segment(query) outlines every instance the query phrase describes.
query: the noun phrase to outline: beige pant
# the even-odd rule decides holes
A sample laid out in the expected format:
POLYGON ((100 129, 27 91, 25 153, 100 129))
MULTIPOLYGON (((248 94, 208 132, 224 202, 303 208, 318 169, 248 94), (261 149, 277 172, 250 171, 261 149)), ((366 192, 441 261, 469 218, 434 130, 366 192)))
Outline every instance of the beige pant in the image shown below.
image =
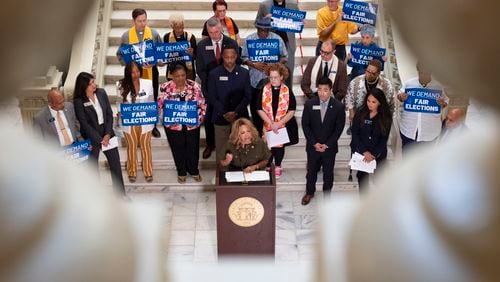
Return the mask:
POLYGON ((219 165, 221 160, 225 159, 225 150, 226 144, 228 141, 231 129, 231 125, 224 126, 222 125, 214 125, 215 133, 216 158, 216 164, 219 165))
POLYGON ((143 172, 145 177, 152 176, 153 172, 152 165, 151 140, 152 131, 142 134, 142 130, 141 126, 132 126, 130 134, 124 133, 125 137, 127 141, 127 170, 128 176, 137 177, 137 148, 140 144, 141 153, 142 165, 143 172))

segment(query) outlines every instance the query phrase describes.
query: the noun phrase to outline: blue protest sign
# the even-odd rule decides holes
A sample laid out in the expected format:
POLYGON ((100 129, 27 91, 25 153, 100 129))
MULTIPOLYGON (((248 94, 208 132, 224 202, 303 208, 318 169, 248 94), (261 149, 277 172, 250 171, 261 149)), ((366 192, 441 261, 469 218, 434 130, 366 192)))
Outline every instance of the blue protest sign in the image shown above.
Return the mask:
POLYGON ((342 19, 346 21, 349 21, 362 24, 367 24, 375 26, 376 22, 378 6, 377 4, 356 1, 350 0, 344 0, 343 11, 344 15, 342 19))
POLYGON ((146 103, 122 103, 120 106, 120 113, 123 126, 130 126, 152 124, 156 124, 158 121, 158 107, 156 102, 148 102, 146 103))
POLYGON ((182 62, 186 63, 192 61, 192 57, 188 54, 186 50, 190 48, 188 41, 180 41, 182 42, 164 43, 158 43, 154 46, 156 46, 156 57, 157 61, 163 63, 170 64, 178 62, 182 62))
POLYGON ((198 125, 198 116, 197 101, 177 101, 165 100, 164 103, 163 114, 164 112, 163 120, 163 124, 167 125, 176 124, 180 124, 194 126, 198 125))
POLYGON ((278 39, 259 39, 255 40, 248 40, 246 41, 248 53, 249 57, 252 62, 258 62, 275 63, 279 61, 280 57, 280 48, 278 39))
POLYGON ((148 40, 135 44, 125 44, 119 48, 119 52, 126 64, 127 64, 133 61, 137 62, 141 66, 145 64, 154 65, 156 64, 155 54, 156 52, 155 45, 153 40, 148 40))
POLYGON ((306 12, 297 10, 288 9, 275 6, 272 6, 271 12, 272 16, 272 20, 271 25, 273 30, 277 30, 296 33, 301 33, 304 27, 303 21, 306 16, 306 12))
POLYGON ((85 141, 76 142, 70 145, 64 147, 63 150, 64 158, 75 162, 78 163, 82 162, 88 159, 91 153, 91 149, 90 151, 91 145, 91 141, 89 140, 83 140, 85 141))
POLYGON ((441 112, 441 108, 437 102, 438 99, 441 98, 442 91, 440 90, 421 88, 406 88, 404 92, 408 94, 408 98, 404 102, 404 110, 410 112, 414 112, 429 113, 438 114, 441 112))
POLYGON ((382 71, 384 68, 384 62, 382 58, 386 53, 386 49, 377 47, 369 46, 364 46, 360 44, 352 44, 350 50, 352 56, 351 61, 353 64, 360 65, 366 67, 370 61, 375 59, 379 60, 382 64, 382 71))

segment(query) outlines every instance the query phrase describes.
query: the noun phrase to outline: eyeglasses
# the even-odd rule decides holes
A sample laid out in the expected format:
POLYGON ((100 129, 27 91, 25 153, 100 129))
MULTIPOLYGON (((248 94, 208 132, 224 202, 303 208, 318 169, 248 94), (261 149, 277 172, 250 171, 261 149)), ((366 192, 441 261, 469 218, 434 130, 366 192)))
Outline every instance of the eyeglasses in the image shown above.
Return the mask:
POLYGON ((329 52, 325 51, 320 49, 320 53, 325 55, 329 55, 333 53, 335 51, 333 50, 329 52))

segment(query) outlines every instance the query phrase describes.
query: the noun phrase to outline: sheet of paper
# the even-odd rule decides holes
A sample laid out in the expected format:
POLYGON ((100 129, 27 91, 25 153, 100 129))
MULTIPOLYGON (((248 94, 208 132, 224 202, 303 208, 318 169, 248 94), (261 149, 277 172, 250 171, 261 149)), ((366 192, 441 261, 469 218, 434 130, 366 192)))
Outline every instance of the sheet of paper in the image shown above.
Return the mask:
POLYGON ((102 149, 103 153, 105 151, 109 151, 107 150, 113 149, 118 147, 118 139, 115 135, 114 137, 110 138, 108 146, 104 146, 103 144, 102 149))
POLYGON ((244 175, 242 171, 229 171, 225 172, 225 178, 227 182, 244 182, 245 180, 244 175))
POLYGON ((265 133, 268 147, 271 148, 277 145, 280 145, 285 144, 290 142, 290 141, 286 128, 283 128, 279 129, 277 134, 272 131, 268 131, 265 133))
POLYGON ((268 171, 263 170, 259 170, 251 173, 245 173, 242 171, 229 171, 225 172, 225 178, 227 182, 242 182, 263 181, 268 181, 270 180, 270 176, 268 171))
POLYGON ((356 152, 352 155, 352 157, 349 163, 349 164, 352 170, 356 170, 365 172, 369 173, 373 173, 376 168, 376 160, 366 163, 368 162, 363 161, 364 157, 364 156, 356 152))

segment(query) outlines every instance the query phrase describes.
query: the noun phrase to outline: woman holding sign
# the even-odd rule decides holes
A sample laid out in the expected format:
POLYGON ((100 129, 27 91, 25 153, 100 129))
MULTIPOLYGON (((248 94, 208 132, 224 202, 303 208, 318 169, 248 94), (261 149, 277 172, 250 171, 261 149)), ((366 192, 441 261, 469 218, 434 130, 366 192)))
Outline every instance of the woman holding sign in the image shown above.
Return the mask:
POLYGON ((270 64, 267 72, 270 82, 265 85, 261 93, 257 99, 257 112, 264 122, 264 135, 266 139, 274 137, 273 135, 284 134, 288 136, 289 142, 285 144, 280 144, 271 148, 272 154, 267 165, 271 165, 274 157, 275 165, 275 172, 276 178, 281 177, 282 173, 281 163, 284 157, 285 151, 284 146, 298 143, 298 126, 294 116, 296 108, 296 101, 292 91, 286 86, 285 82, 288 76, 288 71, 284 64, 270 64))
POLYGON ((86 72, 81 72, 76 78, 73 101, 76 115, 80 125, 80 129, 82 136, 86 139, 91 139, 91 144, 93 148, 90 158, 98 167, 98 160, 100 151, 102 150, 108 161, 111 173, 113 186, 117 189, 119 193, 124 195, 125 191, 118 149, 118 142, 113 129, 113 115, 108 96, 104 89, 97 87, 94 76, 86 72))
MULTIPOLYGON (((137 148, 140 143, 142 167, 146 182, 153 182, 152 156, 151 149, 151 137, 154 124, 141 124, 143 125, 125 126, 121 125, 127 142, 127 165, 126 165, 129 181, 133 183, 136 181, 137 171, 137 148)), ((125 66, 124 73, 124 78, 117 82, 118 90, 118 97, 122 98, 117 100, 124 104, 128 104, 154 102, 154 92, 151 80, 142 79, 142 68, 135 62, 130 62, 125 66)), ((120 117, 120 112, 117 113, 120 117)))
MULTIPOLYGON (((351 148, 352 152, 356 152, 364 156, 363 161, 368 162, 376 160, 377 164, 376 172, 380 169, 380 165, 387 158, 387 144, 392 123, 392 114, 386 98, 384 92, 378 88, 374 88, 366 96, 361 107, 355 114, 352 125, 352 135, 351 148)), ((357 176, 360 192, 365 191, 369 180, 368 173, 361 171, 357 171, 357 176)))
POLYGON ((158 105, 160 112, 160 116, 163 116, 163 122, 167 138, 172 152, 178 175, 177 179, 180 184, 186 183, 187 173, 189 173, 197 183, 202 180, 198 170, 199 156, 200 127, 205 117, 206 105, 200 86, 194 81, 186 78, 187 74, 187 67, 183 64, 176 64, 171 67, 170 71, 173 79, 165 83, 160 86, 160 94, 158 100, 158 105))

